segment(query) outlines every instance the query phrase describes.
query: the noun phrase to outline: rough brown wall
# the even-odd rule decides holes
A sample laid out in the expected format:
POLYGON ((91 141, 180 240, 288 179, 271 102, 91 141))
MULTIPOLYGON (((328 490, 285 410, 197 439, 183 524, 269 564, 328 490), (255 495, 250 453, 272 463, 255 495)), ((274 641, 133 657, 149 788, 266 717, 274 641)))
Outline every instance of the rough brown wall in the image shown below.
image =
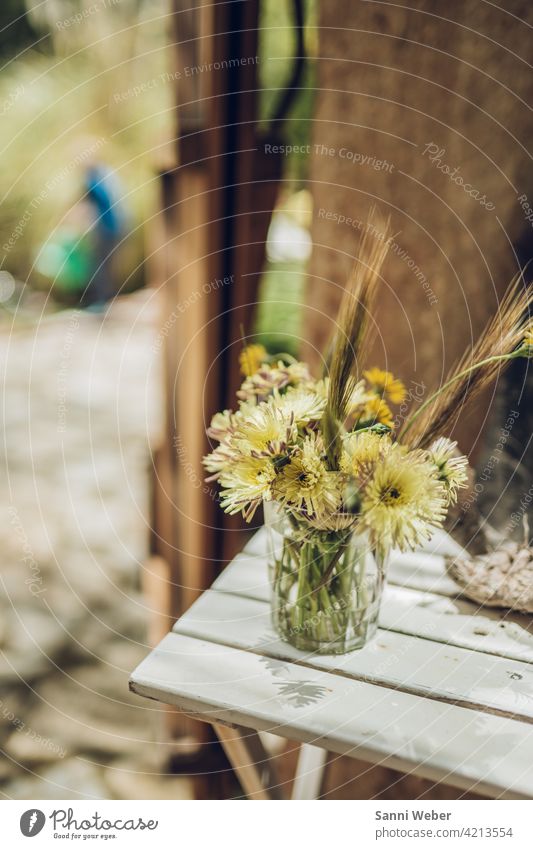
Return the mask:
MULTIPOLYGON (((357 249, 358 228, 338 221, 340 215, 364 222, 373 203, 390 216, 397 246, 387 261, 376 318, 378 334, 371 360, 427 387, 437 386, 445 370, 476 336, 497 307, 498 299, 518 267, 512 246, 530 227, 517 199, 524 192, 533 204, 533 191, 528 146, 533 127, 531 111, 533 75, 526 63, 529 52, 533 5, 523 2, 506 2, 504 11, 477 0, 461 3, 413 1, 408 9, 386 3, 330 0, 321 4, 318 91, 311 152, 311 185, 314 198, 313 253, 306 325, 307 344, 320 351, 329 337, 339 295, 357 249), (478 199, 469 195, 423 153, 429 143, 445 151, 439 159, 478 192, 478 199), (355 163, 340 152, 344 149, 357 155, 355 163), (369 158, 388 163, 378 168, 369 158)), ((457 434, 466 451, 477 442, 487 403, 462 420, 457 434)))

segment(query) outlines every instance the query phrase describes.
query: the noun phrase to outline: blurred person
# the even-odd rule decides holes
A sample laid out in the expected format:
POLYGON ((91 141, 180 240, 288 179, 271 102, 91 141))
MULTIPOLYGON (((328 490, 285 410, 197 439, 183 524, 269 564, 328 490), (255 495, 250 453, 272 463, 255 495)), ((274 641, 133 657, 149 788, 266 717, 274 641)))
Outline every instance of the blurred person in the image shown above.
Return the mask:
POLYGON ((121 187, 115 173, 107 166, 99 162, 93 162, 86 166, 84 181, 86 203, 90 205, 94 218, 92 228, 94 252, 94 271, 85 290, 84 297, 85 304, 94 309, 102 309, 114 295, 118 288, 114 273, 114 258, 116 250, 126 230, 126 217, 123 207, 121 187))

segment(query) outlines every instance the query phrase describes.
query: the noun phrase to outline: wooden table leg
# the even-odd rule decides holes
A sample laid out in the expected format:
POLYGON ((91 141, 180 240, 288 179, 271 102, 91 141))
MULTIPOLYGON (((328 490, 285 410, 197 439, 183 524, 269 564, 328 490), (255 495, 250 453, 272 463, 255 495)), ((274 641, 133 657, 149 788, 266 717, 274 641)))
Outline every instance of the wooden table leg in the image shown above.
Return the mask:
POLYGON ((302 744, 298 759, 292 794, 292 800, 308 800, 317 799, 320 793, 322 786, 328 757, 328 753, 325 749, 309 744, 302 744))
POLYGON ((284 799, 271 759, 267 753, 256 731, 238 726, 230 727, 217 723, 213 723, 213 727, 246 795, 251 799, 272 800, 284 799))

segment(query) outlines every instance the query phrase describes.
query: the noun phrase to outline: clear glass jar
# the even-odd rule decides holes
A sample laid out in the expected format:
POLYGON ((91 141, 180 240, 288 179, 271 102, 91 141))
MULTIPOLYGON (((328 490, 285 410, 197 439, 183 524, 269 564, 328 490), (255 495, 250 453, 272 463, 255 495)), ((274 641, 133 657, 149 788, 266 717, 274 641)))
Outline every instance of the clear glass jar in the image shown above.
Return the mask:
POLYGON ((269 540, 269 571, 271 586, 271 608, 274 627, 282 639, 303 651, 322 654, 341 654, 361 648, 375 635, 386 570, 387 554, 372 551, 367 535, 353 530, 317 531, 290 520, 286 513, 277 505, 273 503, 265 505, 265 518, 269 540))

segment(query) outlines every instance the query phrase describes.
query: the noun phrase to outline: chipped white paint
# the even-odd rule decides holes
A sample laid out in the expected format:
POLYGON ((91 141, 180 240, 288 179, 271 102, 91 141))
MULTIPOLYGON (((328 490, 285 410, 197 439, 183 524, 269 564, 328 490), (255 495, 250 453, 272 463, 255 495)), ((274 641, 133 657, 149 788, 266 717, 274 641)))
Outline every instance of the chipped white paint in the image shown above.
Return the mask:
POLYGON ((271 626, 269 605, 260 601, 211 591, 204 594, 173 628, 175 632, 267 655, 276 659, 311 664, 315 667, 387 686, 453 702, 459 702, 526 718, 533 723, 533 665, 479 652, 474 652, 441 643, 380 629, 377 636, 362 650, 339 656, 309 656, 280 640, 271 626))
POLYGON ((445 573, 443 553, 457 554, 458 548, 445 534, 435 535, 430 552, 393 556, 389 584, 385 592, 378 636, 363 650, 337 657, 306 655, 279 640, 270 625, 265 532, 258 532, 243 551, 132 675, 132 688, 140 694, 173 704, 202 719, 268 732, 317 746, 493 796, 533 797, 533 640, 530 618, 482 609, 461 598, 445 573))
MULTIPOLYGON (((444 560, 441 555, 415 553, 395 556, 392 560, 388 586, 385 591, 380 616, 381 628, 517 660, 533 663, 533 625, 531 617, 502 610, 484 608, 463 598, 452 597, 450 589, 446 594, 428 590, 428 586, 445 586, 444 560), (428 563, 424 570, 424 559, 428 563), (400 569, 394 566, 400 562, 400 569)), ((265 551, 266 538, 262 531, 256 535, 263 547, 262 554, 253 539, 253 553, 248 547, 239 555, 213 584, 213 589, 268 602, 270 594, 265 551)), ((442 540, 437 540, 441 551, 444 544, 442 540)))
POLYGON ((178 706, 183 711, 209 721, 226 723, 266 731, 362 759, 490 795, 511 797, 533 797, 533 725, 428 699, 285 661, 275 661, 256 654, 171 632, 135 671, 132 677, 132 689, 138 694, 178 706))

